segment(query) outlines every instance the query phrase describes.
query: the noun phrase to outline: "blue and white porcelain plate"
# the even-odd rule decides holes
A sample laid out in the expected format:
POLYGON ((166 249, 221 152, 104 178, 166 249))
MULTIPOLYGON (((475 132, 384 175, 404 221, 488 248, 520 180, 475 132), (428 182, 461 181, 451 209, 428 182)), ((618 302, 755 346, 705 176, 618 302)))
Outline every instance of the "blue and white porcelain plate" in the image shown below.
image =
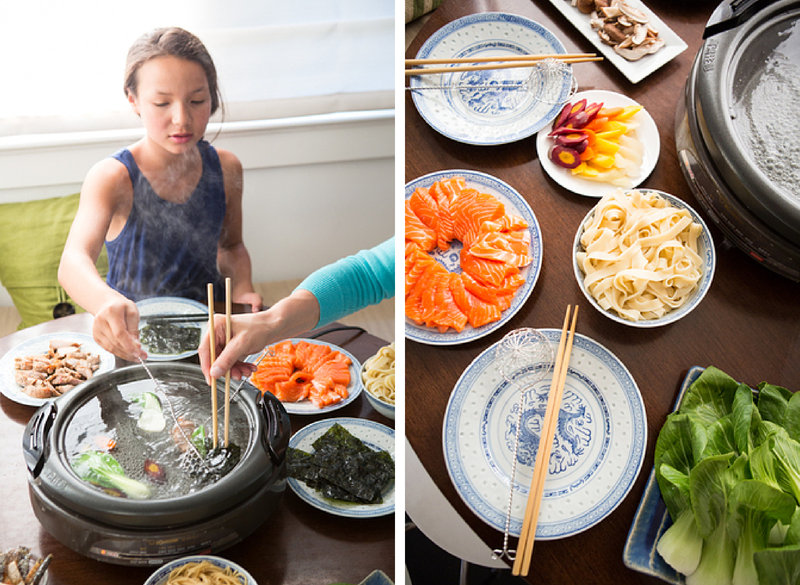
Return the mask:
MULTIPOLYGON (((430 187, 434 182, 456 176, 465 177, 467 186, 492 195, 502 202, 507 213, 521 217, 527 222, 531 241, 530 254, 534 261, 520 270, 520 274, 525 278, 525 282, 516 292, 510 307, 503 312, 501 318, 497 321, 475 328, 468 324, 460 333, 452 329, 443 333, 434 328, 419 325, 407 317, 405 321, 405 335, 407 339, 431 345, 450 345, 468 343, 489 334, 509 321, 530 297, 541 270, 543 254, 542 233, 537 219, 531 207, 520 193, 503 181, 485 173, 468 170, 448 170, 431 173, 407 183, 405 189, 405 198, 408 199, 418 187, 430 187)), ((455 239, 447 251, 436 249, 430 254, 450 272, 460 273, 460 253, 463 246, 455 239)))
MULTIPOLYGON (((410 76, 409 85, 415 106, 422 117, 432 128, 449 138, 464 143, 478 145, 494 145, 512 142, 531 136, 555 117, 574 89, 571 65, 557 71, 541 68, 513 68, 410 76)), ((538 23, 520 16, 496 12, 486 12, 466 16, 449 23, 430 36, 418 51, 417 58, 480 58, 513 55, 566 53, 563 44, 547 29, 538 23)))
MULTIPOLYGON (((329 418, 314 422, 298 430, 290 439, 289 446, 308 452, 314 452, 313 443, 332 426, 337 423, 374 450, 381 449, 387 451, 396 462, 394 429, 368 419, 356 418, 329 418)), ((383 495, 383 502, 376 504, 361 504, 328 499, 302 481, 289 477, 288 482, 293 492, 310 505, 333 515, 355 518, 371 518, 393 514, 395 506, 395 482, 393 481, 383 495)))
MULTIPOLYGON (((149 315, 164 314, 179 315, 183 314, 208 313, 208 307, 198 301, 179 297, 153 297, 136 302, 141 317, 149 315)), ((148 354, 147 361, 155 362, 181 360, 197 354, 197 348, 176 354, 157 354, 144 347, 148 354)), ((177 322, 170 323, 182 327, 195 327, 200 329, 202 336, 208 331, 208 321, 182 323, 177 322)), ((146 320, 140 318, 139 331, 147 324, 146 320)))
MULTIPOLYGON (((570 361, 536 532, 536 539, 556 539, 570 536, 590 528, 608 516, 627 495, 640 471, 646 448, 647 424, 644 406, 638 387, 626 367, 609 350, 586 336, 576 334, 570 361)), ((516 536, 520 534, 552 374, 547 363, 522 364, 509 376, 513 385, 502 376, 497 367, 494 345, 477 357, 460 377, 449 399, 443 427, 443 448, 449 475, 460 497, 479 518, 500 531, 504 531, 512 475, 513 457, 521 387, 526 394, 521 419, 509 533, 516 536)), ((554 346, 558 344, 561 330, 543 329, 542 331, 554 346)))

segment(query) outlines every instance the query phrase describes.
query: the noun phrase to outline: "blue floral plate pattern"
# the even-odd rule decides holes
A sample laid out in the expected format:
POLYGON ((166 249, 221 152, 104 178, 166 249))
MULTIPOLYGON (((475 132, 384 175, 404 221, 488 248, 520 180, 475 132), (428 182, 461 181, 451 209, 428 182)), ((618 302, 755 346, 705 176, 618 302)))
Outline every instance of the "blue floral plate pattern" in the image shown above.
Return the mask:
MULTIPOLYGON (((574 535, 595 525, 613 511, 629 492, 641 468, 646 446, 647 425, 644 406, 638 387, 626 367, 606 348, 585 336, 576 334, 567 376, 536 533, 536 539, 556 539, 574 535)), ((515 536, 520 534, 552 373, 546 363, 520 364, 509 377, 513 385, 502 376, 496 367, 495 346, 491 346, 477 357, 463 373, 450 396, 443 425, 443 448, 448 471, 456 490, 467 505, 479 518, 500 531, 504 530, 512 473, 513 451, 521 387, 526 395, 522 416, 509 533, 515 536)), ((542 329, 550 342, 557 346, 561 330, 542 329)))
MULTIPOLYGON (((411 76, 409 84, 414 103, 422 118, 434 129, 452 140, 475 145, 492 145, 508 143, 531 136, 555 117, 574 89, 571 66, 562 71, 545 75, 539 69, 515 68, 411 76)), ((562 43, 545 27, 524 17, 498 12, 485 12, 466 16, 449 23, 430 36, 418 51, 417 58, 468 58, 531 54, 554 54, 567 52, 562 43)))

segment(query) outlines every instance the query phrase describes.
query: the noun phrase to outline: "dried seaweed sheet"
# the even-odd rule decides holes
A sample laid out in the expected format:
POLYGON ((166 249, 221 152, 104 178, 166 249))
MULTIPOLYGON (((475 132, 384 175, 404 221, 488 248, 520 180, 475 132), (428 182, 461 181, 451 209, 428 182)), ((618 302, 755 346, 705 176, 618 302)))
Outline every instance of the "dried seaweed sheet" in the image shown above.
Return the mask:
POLYGON ((291 477, 304 481, 310 487, 319 491, 326 497, 339 500, 361 503, 374 504, 382 502, 382 493, 394 478, 394 462, 390 454, 384 450, 373 450, 339 424, 335 423, 320 437, 312 444, 315 452, 309 453, 294 448, 289 450, 288 472, 291 477))

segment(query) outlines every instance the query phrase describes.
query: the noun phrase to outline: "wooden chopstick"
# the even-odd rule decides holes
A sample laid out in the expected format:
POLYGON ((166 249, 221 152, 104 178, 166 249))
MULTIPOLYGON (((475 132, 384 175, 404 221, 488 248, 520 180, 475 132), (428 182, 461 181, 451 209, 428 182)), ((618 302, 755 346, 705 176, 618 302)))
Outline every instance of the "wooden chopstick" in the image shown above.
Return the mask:
MULTIPOLYGON (((527 60, 525 61, 517 61, 495 64, 463 65, 464 66, 457 65, 446 67, 414 68, 405 70, 405 76, 412 76, 469 71, 492 70, 527 67, 532 67, 539 64, 542 60, 527 60)), ((603 57, 581 57, 558 59, 563 63, 579 63, 603 60, 603 57)))
POLYGON ((169 313, 159 313, 161 314, 141 315, 139 320, 148 321, 183 321, 188 322, 205 321, 210 317, 205 313, 187 313, 183 314, 169 313))
POLYGON ((562 397, 574 338, 578 309, 576 304, 574 313, 568 337, 567 328, 570 316, 570 307, 568 304, 562 328, 548 401, 541 434, 521 532, 514 564, 511 573, 516 576, 526 576, 529 570, 544 485, 562 397))
MULTIPOLYGON (((231 379, 230 370, 228 369, 225 374, 224 401, 224 445, 227 449, 229 445, 229 422, 230 400, 230 381, 231 379)), ((230 277, 226 277, 225 282, 225 305, 226 311, 225 315, 226 321, 226 346, 230 343, 231 335, 231 310, 232 306, 231 299, 231 281, 230 277)))
POLYGON ((548 59, 557 59, 582 58, 596 57, 596 53, 572 53, 568 54, 535 54, 513 55, 502 55, 482 57, 442 58, 405 59, 405 66, 412 66, 430 64, 447 64, 470 63, 504 62, 519 61, 538 61, 548 59))
MULTIPOLYGON (((207 291, 209 311, 209 329, 208 333, 209 337, 210 363, 212 366, 216 358, 215 353, 215 339, 214 316, 214 296, 213 283, 207 283, 207 291)), ((212 427, 213 447, 216 448, 218 443, 218 430, 217 401, 216 378, 211 377, 212 407, 212 427)))

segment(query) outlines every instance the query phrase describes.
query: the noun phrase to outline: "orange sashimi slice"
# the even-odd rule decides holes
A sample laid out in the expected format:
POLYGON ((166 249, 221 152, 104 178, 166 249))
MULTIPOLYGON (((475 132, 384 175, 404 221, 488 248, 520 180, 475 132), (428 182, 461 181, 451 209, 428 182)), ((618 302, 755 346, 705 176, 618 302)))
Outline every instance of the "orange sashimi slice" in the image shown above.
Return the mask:
POLYGON ((461 265, 463 272, 468 274, 481 283, 488 286, 498 287, 502 286, 508 276, 514 274, 518 273, 519 269, 514 265, 499 259, 498 260, 478 257, 472 253, 471 248, 468 250, 462 250, 461 257, 461 265))
POLYGON ((436 232, 424 224, 411 208, 407 200, 405 206, 405 239, 415 242, 425 251, 429 251, 435 248, 437 241, 437 236, 436 232))

